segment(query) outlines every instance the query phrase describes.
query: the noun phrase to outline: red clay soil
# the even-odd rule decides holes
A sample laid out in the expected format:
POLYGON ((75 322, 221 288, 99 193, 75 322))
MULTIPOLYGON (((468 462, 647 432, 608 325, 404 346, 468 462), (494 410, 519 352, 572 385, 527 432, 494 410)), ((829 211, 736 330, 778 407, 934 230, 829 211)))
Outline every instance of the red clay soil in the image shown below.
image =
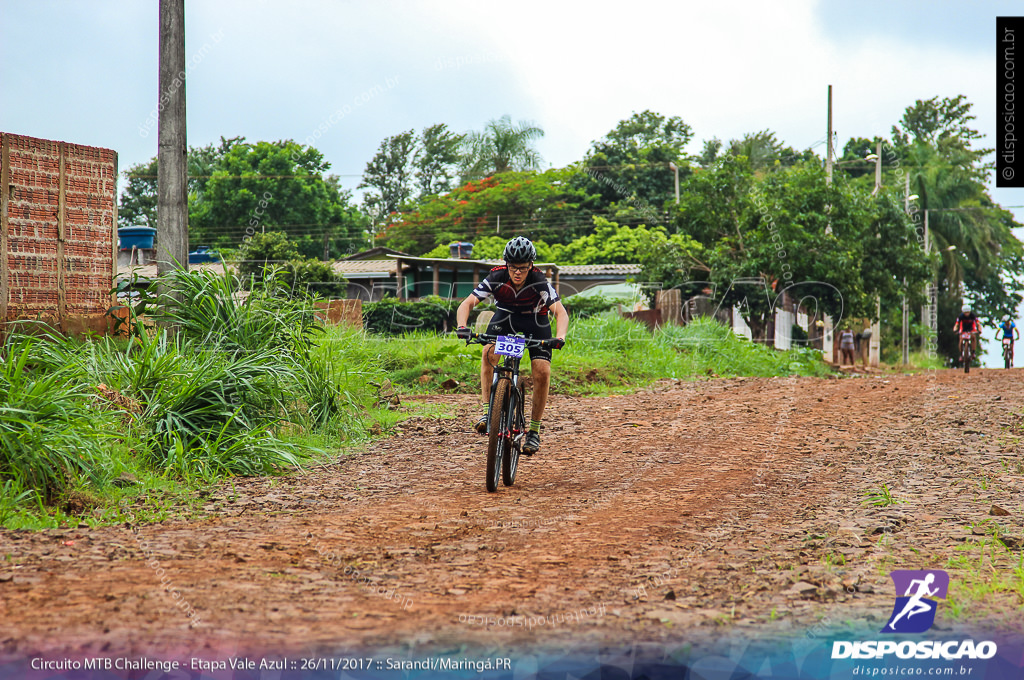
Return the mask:
MULTIPOLYGON (((913 376, 745 379, 667 382, 632 395, 585 398, 552 397, 541 452, 521 462, 516 486, 487 494, 484 485, 484 438, 470 430, 477 399, 465 396, 431 397, 457 418, 407 420, 395 435, 343 456, 335 463, 286 478, 236 480, 211 494, 200 517, 157 524, 28 532, 0 530, 0 660, 40 654, 225 658, 250 649, 303 656, 363 649, 410 655, 425 650, 509 649, 710 639, 743 631, 822 631, 840 620, 879 628, 893 607, 889 568, 945 568, 978 534, 978 522, 998 522, 1006 545, 1020 544, 1023 476, 1020 440, 1021 371, 981 370, 968 375, 947 370, 913 376), (898 503, 884 507, 865 504, 864 493, 885 484, 898 503), (995 505, 1011 515, 990 515, 995 505)), ((973 611, 1018 628, 1019 597, 995 596, 973 611)))

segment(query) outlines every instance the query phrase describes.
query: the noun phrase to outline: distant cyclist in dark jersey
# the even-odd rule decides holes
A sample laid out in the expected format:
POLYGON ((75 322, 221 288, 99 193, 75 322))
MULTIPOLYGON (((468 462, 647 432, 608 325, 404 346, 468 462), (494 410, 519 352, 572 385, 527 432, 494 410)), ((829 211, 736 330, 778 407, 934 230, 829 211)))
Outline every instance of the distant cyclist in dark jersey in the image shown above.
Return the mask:
MULTIPOLYGON (((460 305, 456 315, 459 337, 469 339, 470 329, 466 326, 471 310, 481 302, 493 296, 497 310, 486 331, 488 335, 518 333, 534 339, 558 339, 558 347, 563 346, 568 328, 568 314, 554 288, 540 270, 532 266, 538 255, 531 241, 523 236, 508 241, 503 254, 506 265, 494 268, 460 305), (549 316, 554 316, 555 328, 553 334, 549 316)), ((532 414, 529 432, 524 440, 523 453, 530 456, 540 448, 540 426, 546 404, 550 382, 551 349, 529 348, 533 383, 532 414)), ((500 358, 493 353, 493 345, 486 345, 483 352, 481 367, 481 383, 484 408, 488 408, 494 367, 499 363, 500 358)), ((487 413, 476 424, 477 432, 486 432, 487 413)))
POLYGON ((961 313, 957 318, 953 328, 956 333, 967 332, 971 333, 973 353, 977 356, 977 336, 980 331, 980 320, 973 312, 969 305, 963 305, 961 313))

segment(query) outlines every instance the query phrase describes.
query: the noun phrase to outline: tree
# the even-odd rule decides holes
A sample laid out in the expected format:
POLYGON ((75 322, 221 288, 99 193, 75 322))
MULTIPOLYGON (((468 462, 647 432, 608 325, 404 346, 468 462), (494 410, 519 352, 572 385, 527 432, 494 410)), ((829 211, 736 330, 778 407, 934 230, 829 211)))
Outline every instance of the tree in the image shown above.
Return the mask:
POLYGON ((678 247, 689 259, 686 264, 691 266, 697 262, 691 257, 702 249, 700 245, 685 235, 668 235, 664 227, 657 226, 649 228, 645 225, 634 226, 620 225, 601 217, 594 217, 594 232, 563 245, 559 244, 551 246, 551 255, 556 262, 567 264, 632 264, 644 259, 653 259, 655 251, 670 244, 674 245, 673 252, 678 247))
MULTIPOLYGON (((888 149, 892 147, 889 141, 877 136, 871 140, 864 138, 850 138, 843 149, 843 153, 838 163, 843 164, 834 168, 834 172, 842 171, 851 178, 868 177, 873 188, 875 171, 875 161, 868 161, 864 159, 877 152, 878 144, 881 143, 883 149, 888 149)), ((887 154, 883 151, 881 155, 881 164, 884 172, 890 169, 892 162, 892 154, 887 154)))
POLYGON ((245 137, 240 136, 229 139, 221 136, 219 146, 211 144, 201 147, 190 147, 187 158, 188 165, 190 201, 200 200, 213 173, 220 169, 224 156, 236 146, 245 142, 245 137))
MULTIPOLYGON (((316 149, 299 145, 291 141, 246 143, 243 137, 221 138, 220 144, 189 148, 188 156, 189 176, 189 239, 191 244, 230 249, 238 247, 245 239, 272 227, 285 228, 305 256, 336 257, 354 250, 353 246, 362 243, 366 220, 351 203, 351 194, 341 189, 336 176, 321 176, 329 166, 316 149)), ((157 158, 148 163, 135 165, 124 173, 129 183, 120 198, 118 220, 121 226, 143 225, 156 227, 156 182, 157 158)))
POLYGON ((971 152, 974 161, 979 161, 993 151, 992 149, 971 149, 973 142, 984 136, 969 126, 977 117, 970 113, 973 105, 967 101, 965 95, 957 95, 954 99, 934 97, 928 100, 917 100, 914 105, 907 107, 901 120, 892 130, 894 143, 899 148, 904 148, 915 142, 927 144, 942 152, 952 149, 971 152))
POLYGON ((792 165, 798 162, 813 160, 814 154, 808 149, 801 153, 777 139, 775 133, 767 129, 754 133, 748 133, 738 140, 731 140, 729 146, 729 153, 734 156, 745 156, 754 170, 766 169, 779 165, 792 165))
POLYGON ((455 240, 474 240, 487 235, 497 235, 507 239, 520 234, 535 240, 564 243, 590 231, 593 197, 587 196, 570 181, 577 169, 553 169, 540 173, 524 171, 504 173, 478 181, 470 181, 446 194, 426 198, 413 209, 389 217, 379 235, 382 244, 413 254, 421 254, 455 240))
MULTIPOLYGON (((124 172, 128 183, 120 199, 118 214, 119 226, 145 226, 156 227, 156 197, 158 161, 155 156, 148 162, 135 165, 124 172)), ((234 146, 245 141, 243 136, 227 139, 221 137, 220 146, 189 147, 187 154, 190 216, 193 211, 196 203, 200 200, 207 183, 214 172, 219 169, 224 155, 234 146)))
POLYGON ((694 238, 707 249, 713 248, 715 243, 723 238, 740 235, 741 214, 749 208, 749 194, 754 181, 753 171, 747 158, 743 156, 735 157, 727 154, 722 156, 710 166, 692 174, 682 183, 680 204, 669 208, 669 218, 677 233, 684 233, 694 238))
POLYGON ((423 129, 420 141, 420 150, 415 156, 413 164, 416 169, 416 177, 420 191, 420 198, 440 194, 450 191, 455 178, 456 167, 461 158, 459 151, 464 135, 459 135, 450 131, 445 124, 436 124, 423 129))
POLYGON ((602 139, 593 143, 591 149, 583 160, 584 171, 582 187, 587 193, 600 194, 602 207, 629 203, 650 206, 649 212, 660 214, 665 202, 674 198, 674 173, 668 164, 673 163, 679 168, 681 182, 689 175, 689 164, 683 150, 693 136, 690 126, 677 116, 667 117, 648 110, 621 121, 602 139))
POLYGON ((372 190, 366 194, 364 201, 365 206, 376 222, 380 222, 388 215, 398 212, 403 203, 409 200, 413 193, 412 183, 413 161, 416 144, 414 131, 411 130, 389 137, 382 141, 375 156, 368 162, 361 181, 357 188, 367 188, 372 190))
POLYGON ((291 140, 274 142, 238 143, 230 147, 195 200, 190 215, 190 232, 192 241, 228 248, 237 247, 258 233, 273 229, 284 231, 296 244, 302 254, 308 257, 336 257, 351 250, 351 246, 362 241, 365 220, 350 202, 351 194, 340 189, 337 178, 322 175, 330 166, 317 149, 298 144, 291 140))
POLYGON ((118 222, 120 227, 143 226, 157 228, 157 160, 154 156, 148 163, 139 163, 124 171, 127 184, 120 197, 118 209, 118 222))
POLYGON ((701 154, 695 160, 700 166, 706 168, 712 165, 717 159, 723 145, 722 141, 716 137, 704 141, 701 154))
POLYGON ((291 295, 310 297, 343 297, 347 290, 344 277, 334 271, 329 263, 302 256, 296 244, 283 232, 257 233, 239 249, 239 275, 246 290, 258 287, 272 278, 275 284, 284 286, 291 295))
POLYGON ((463 180, 476 180, 506 172, 540 169, 542 160, 540 154, 534 147, 534 142, 544 135, 544 130, 528 121, 523 121, 513 124, 510 117, 506 115, 499 119, 489 121, 483 131, 467 133, 463 141, 463 151, 462 172, 463 180))
POLYGON ((771 318, 787 292, 790 299, 837 319, 848 315, 874 317, 876 296, 892 297, 906 290, 894 271, 906 275, 907 287, 922 287, 927 278, 927 260, 916 241, 914 229, 893 193, 871 197, 870 191, 841 177, 828 187, 820 162, 812 161, 756 174, 745 156, 727 155, 711 168, 697 173, 687 182, 687 200, 681 204, 675 223, 683 233, 692 233, 705 248, 702 258, 711 270, 707 279, 721 305, 739 307, 755 338, 765 339, 771 318))
MULTIPOLYGON (((919 100, 907 108, 900 122, 892 128, 893 148, 890 155, 900 162, 900 167, 886 177, 897 183, 909 175, 910 192, 919 196, 915 202, 916 218, 921 223, 923 211, 927 211, 932 248, 941 259, 932 279, 937 287, 940 313, 958 309, 962 301, 970 300, 979 316, 997 318, 1006 313, 1014 314, 1024 292, 1024 250, 1011 230, 1020 226, 989 197, 986 186, 992 165, 984 160, 993 150, 974 148, 974 142, 982 137, 972 126, 971 104, 962 94, 952 98, 919 100)), ((957 355, 957 341, 951 329, 952 322, 939 322, 938 327, 939 350, 951 358, 957 355)))

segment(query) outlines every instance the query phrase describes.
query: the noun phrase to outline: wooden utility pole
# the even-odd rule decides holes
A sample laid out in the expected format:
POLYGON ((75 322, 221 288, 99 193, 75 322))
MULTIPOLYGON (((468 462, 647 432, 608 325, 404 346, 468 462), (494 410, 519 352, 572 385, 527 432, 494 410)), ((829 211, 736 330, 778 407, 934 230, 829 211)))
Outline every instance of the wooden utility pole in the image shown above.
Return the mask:
POLYGON ((158 123, 157 250, 156 254, 158 275, 177 269, 188 270, 187 195, 187 156, 186 121, 184 0, 159 0, 159 68, 158 123))

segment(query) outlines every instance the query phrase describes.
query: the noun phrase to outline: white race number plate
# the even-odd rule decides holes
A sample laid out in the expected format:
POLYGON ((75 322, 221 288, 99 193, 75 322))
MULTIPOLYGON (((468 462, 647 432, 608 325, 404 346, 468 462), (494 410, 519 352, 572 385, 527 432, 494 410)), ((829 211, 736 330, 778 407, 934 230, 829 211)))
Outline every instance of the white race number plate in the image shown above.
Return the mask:
POLYGON ((523 356, 525 348, 525 341, 523 338, 506 336, 498 336, 495 345, 495 353, 502 355, 519 358, 523 356))

